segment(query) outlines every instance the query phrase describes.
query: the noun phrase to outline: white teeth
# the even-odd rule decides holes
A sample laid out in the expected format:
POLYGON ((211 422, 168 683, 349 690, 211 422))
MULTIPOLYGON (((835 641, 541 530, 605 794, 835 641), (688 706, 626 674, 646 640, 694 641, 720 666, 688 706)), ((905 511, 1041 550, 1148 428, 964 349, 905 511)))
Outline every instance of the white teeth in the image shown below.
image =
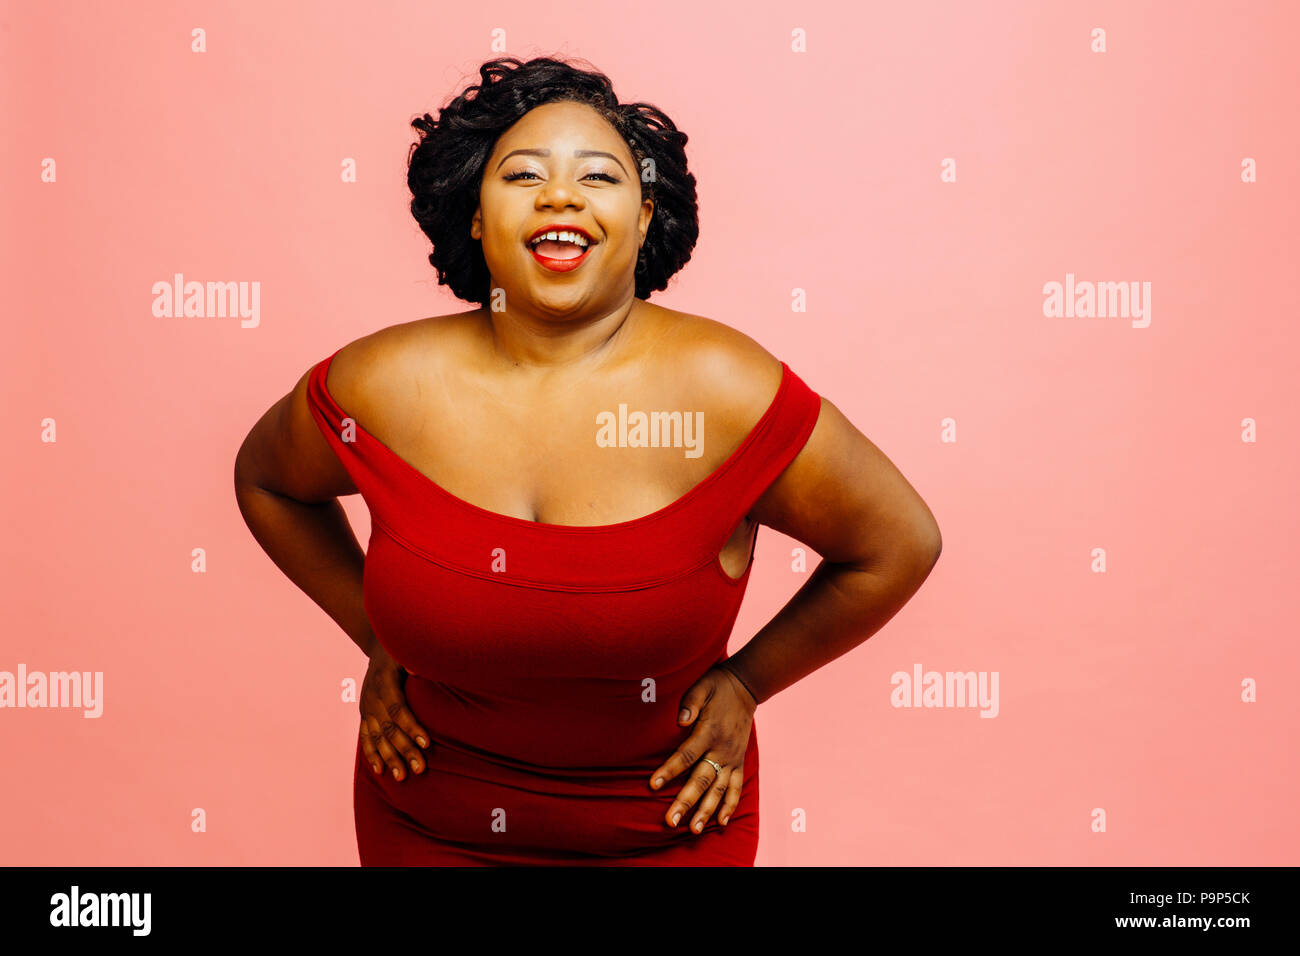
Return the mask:
POLYGON ((585 237, 578 233, 570 231, 551 231, 546 233, 539 235, 530 241, 529 245, 534 246, 545 240, 554 240, 570 242, 578 245, 582 248, 588 247, 588 241, 585 237))

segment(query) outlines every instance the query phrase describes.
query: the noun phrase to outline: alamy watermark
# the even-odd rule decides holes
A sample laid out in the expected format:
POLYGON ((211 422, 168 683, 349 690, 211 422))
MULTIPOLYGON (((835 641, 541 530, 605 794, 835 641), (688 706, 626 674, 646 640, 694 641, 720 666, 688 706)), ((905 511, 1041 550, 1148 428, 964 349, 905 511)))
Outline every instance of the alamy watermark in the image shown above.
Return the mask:
POLYGON ((28 672, 25 663, 19 663, 17 672, 0 671, 0 708, 80 708, 84 710, 83 717, 96 719, 102 715, 103 701, 103 672, 28 672))

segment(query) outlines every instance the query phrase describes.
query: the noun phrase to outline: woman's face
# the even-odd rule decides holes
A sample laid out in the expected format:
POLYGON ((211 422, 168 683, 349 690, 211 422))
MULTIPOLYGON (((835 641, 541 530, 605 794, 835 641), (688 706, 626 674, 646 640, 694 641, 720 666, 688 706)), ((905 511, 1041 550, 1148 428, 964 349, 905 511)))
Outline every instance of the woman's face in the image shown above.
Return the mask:
POLYGON ((504 289, 506 310, 569 316, 607 314, 631 296, 639 250, 651 221, 653 201, 642 200, 640 176, 628 145, 594 109, 581 103, 552 102, 532 109, 499 138, 484 169, 479 204, 471 223, 471 235, 480 241, 494 289, 504 289), (530 245, 538 231, 560 231, 565 225, 588 236, 585 252, 578 244, 561 239, 530 245))

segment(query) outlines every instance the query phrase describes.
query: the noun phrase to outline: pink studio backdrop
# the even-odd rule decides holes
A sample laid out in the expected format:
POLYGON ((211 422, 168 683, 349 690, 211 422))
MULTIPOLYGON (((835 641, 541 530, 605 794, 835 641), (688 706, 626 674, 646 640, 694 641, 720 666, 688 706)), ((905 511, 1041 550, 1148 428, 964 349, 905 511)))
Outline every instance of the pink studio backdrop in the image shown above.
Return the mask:
MULTIPOLYGON (((1283 865, 1297 863, 1296 533, 1297 171, 1300 67, 1293 48, 1300 17, 1291 3, 656 3, 651 20, 525 4, 248 3, 4 3, 0 17, 4 73, 4 406, 11 429, 0 486, 8 501, 0 670, 103 672, 102 716, 71 708, 0 708, 0 863, 77 865, 357 863, 350 794, 358 708, 341 700, 341 682, 363 677, 365 661, 343 632, 269 561, 240 519, 232 489, 233 456, 249 428, 309 367, 345 343, 383 326, 471 308, 436 283, 404 189, 411 117, 438 108, 496 54, 580 56, 611 76, 621 99, 654 102, 683 128, 700 190, 701 238, 692 262, 654 302, 728 322, 783 359, 889 455, 935 511, 945 551, 922 591, 874 638, 762 705, 761 864, 1283 865), (258 321, 155 316, 153 285, 184 279, 259 284, 258 321), (916 669, 997 676, 997 707, 894 707, 891 675, 916 669), (1046 316, 1045 284, 1069 280, 1150 289, 1120 314, 1046 316)), ((733 652, 802 585, 787 538, 764 528, 733 652)), ((344 500, 363 545, 370 527, 362 499, 344 500)))

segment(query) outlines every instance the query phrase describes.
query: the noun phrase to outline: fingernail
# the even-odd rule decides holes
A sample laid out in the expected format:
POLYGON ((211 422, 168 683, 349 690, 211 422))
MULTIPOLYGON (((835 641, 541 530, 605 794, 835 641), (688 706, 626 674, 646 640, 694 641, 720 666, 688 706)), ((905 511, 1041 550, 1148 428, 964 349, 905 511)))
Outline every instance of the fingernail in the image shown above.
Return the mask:
POLYGON ((679 715, 679 721, 687 720, 690 715, 689 709, 683 708, 679 715))
POLYGON ((672 823, 675 827, 679 821, 681 817, 681 813, 679 812, 672 815, 672 823))
POLYGON ((423 737, 418 737, 417 742, 423 747, 428 747, 428 741, 423 737))
POLYGON ((663 777, 657 777, 654 781, 654 786, 657 788, 663 784, 663 777))
POLYGON ((372 769, 376 774, 381 773, 381 768, 379 764, 372 764, 372 769))
POLYGON ((723 815, 720 819, 721 824, 725 826, 728 821, 729 817, 727 815, 723 815))
POLYGON ((393 768, 392 772, 395 778, 400 780, 400 777, 399 772, 397 768, 393 768))

